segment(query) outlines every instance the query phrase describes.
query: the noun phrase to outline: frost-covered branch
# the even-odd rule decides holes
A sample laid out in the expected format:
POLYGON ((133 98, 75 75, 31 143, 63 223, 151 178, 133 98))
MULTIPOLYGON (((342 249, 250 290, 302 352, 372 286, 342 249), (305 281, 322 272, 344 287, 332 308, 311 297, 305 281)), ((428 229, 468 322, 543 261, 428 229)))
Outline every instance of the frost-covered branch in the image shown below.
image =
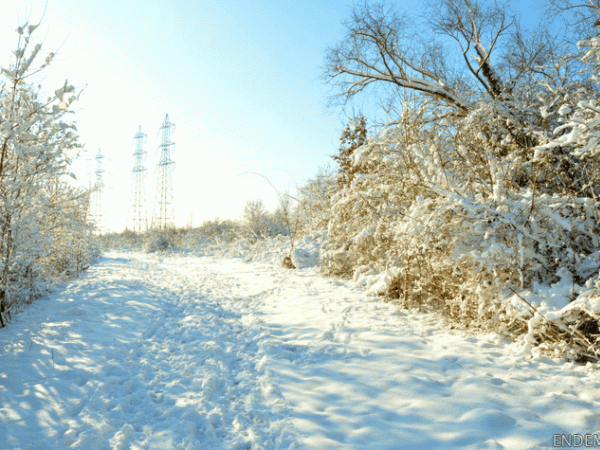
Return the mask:
POLYGON ((49 284, 71 273, 78 273, 93 256, 93 247, 90 228, 86 222, 88 192, 76 189, 58 178, 59 174, 68 173, 68 168, 80 145, 75 126, 65 119, 71 104, 77 100, 78 94, 73 86, 66 82, 52 94, 46 96, 34 82, 34 76, 52 62, 53 53, 40 62, 42 44, 33 44, 32 34, 38 26, 25 24, 16 30, 19 36, 13 60, 9 66, 2 68, 0 75, 4 80, 0 98, 0 296, 1 302, 0 327, 5 325, 4 320, 21 302, 33 300, 49 284))

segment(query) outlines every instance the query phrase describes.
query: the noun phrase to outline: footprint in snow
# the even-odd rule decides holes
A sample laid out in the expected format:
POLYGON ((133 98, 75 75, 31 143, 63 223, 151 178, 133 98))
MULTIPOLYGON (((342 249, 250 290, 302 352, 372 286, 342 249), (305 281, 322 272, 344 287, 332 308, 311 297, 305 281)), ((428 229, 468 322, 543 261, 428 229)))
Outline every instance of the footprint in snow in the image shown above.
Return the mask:
POLYGON ((281 359, 285 359, 291 362, 297 360, 303 356, 303 352, 308 348, 305 346, 300 346, 288 345, 283 347, 283 351, 278 355, 281 359))
POLYGON ((86 313, 84 310, 77 308, 73 308, 65 313, 67 314, 65 315, 72 317, 80 317, 86 315, 86 313))
POLYGON ((162 403, 163 399, 163 394, 160 392, 150 392, 148 395, 150 398, 155 404, 162 403))
POLYGON ((81 412, 87 403, 87 401, 83 399, 78 399, 80 400, 73 401, 73 405, 69 408, 68 414, 72 417, 77 417, 81 412))

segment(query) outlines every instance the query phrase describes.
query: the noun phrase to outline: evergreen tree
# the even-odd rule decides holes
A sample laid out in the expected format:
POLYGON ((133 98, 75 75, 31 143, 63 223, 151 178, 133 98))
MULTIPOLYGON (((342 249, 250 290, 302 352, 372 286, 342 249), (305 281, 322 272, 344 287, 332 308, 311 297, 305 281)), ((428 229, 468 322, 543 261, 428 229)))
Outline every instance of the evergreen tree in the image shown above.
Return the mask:
POLYGON ((338 164, 339 177, 338 178, 338 184, 343 188, 350 185, 354 176, 358 171, 358 169, 352 162, 353 153, 367 142, 367 130, 366 119, 362 114, 359 117, 351 121, 342 132, 340 136, 340 143, 339 154, 332 157, 338 164))

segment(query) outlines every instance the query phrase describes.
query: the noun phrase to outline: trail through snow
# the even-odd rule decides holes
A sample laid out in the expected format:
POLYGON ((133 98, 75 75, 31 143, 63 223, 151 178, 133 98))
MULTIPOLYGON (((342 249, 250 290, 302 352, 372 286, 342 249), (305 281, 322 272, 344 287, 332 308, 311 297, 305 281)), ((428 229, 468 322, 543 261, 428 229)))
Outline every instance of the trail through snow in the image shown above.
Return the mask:
POLYGON ((541 357, 533 359, 514 351, 515 346, 494 334, 478 334, 452 330, 437 316, 401 311, 339 280, 321 277, 314 269, 286 270, 269 261, 254 262, 216 256, 112 252, 67 287, 27 308, 10 327, 0 330, 0 449, 264 449, 528 449, 561 448, 554 437, 580 435, 600 448, 600 404, 600 378, 598 368, 570 364, 541 357))

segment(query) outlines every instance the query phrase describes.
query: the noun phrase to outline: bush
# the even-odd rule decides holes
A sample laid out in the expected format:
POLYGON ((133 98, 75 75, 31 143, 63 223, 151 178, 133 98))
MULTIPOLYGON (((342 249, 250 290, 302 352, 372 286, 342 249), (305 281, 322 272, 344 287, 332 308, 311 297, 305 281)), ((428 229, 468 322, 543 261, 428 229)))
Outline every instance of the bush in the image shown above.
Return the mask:
POLYGON ((71 162, 81 147, 75 125, 67 120, 71 105, 79 98, 74 87, 66 82, 50 95, 43 93, 35 81, 35 75, 51 64, 54 54, 50 53, 44 60, 40 61, 41 44, 34 44, 32 36, 38 26, 26 24, 17 28, 18 44, 11 63, 0 71, 0 178, 0 327, 25 303, 33 301, 59 281, 77 275, 95 260, 97 253, 90 227, 85 221, 89 202, 89 192, 74 187, 68 177, 71 162))
POLYGON ((564 188, 548 194, 520 186, 513 180, 519 159, 506 156, 502 157, 479 136, 472 136, 468 147, 469 117, 455 125, 458 138, 439 125, 420 126, 419 110, 407 110, 400 124, 390 128, 355 151, 353 181, 333 197, 327 244, 321 254, 322 268, 329 275, 352 276, 357 284, 408 307, 441 311, 465 325, 497 330, 515 336, 522 336, 528 344, 569 354, 573 359, 600 358, 600 345, 593 332, 598 326, 600 303, 587 301, 575 310, 567 307, 571 301, 577 302, 583 286, 598 280, 600 231, 598 219, 599 202, 593 198, 567 195, 564 188))

